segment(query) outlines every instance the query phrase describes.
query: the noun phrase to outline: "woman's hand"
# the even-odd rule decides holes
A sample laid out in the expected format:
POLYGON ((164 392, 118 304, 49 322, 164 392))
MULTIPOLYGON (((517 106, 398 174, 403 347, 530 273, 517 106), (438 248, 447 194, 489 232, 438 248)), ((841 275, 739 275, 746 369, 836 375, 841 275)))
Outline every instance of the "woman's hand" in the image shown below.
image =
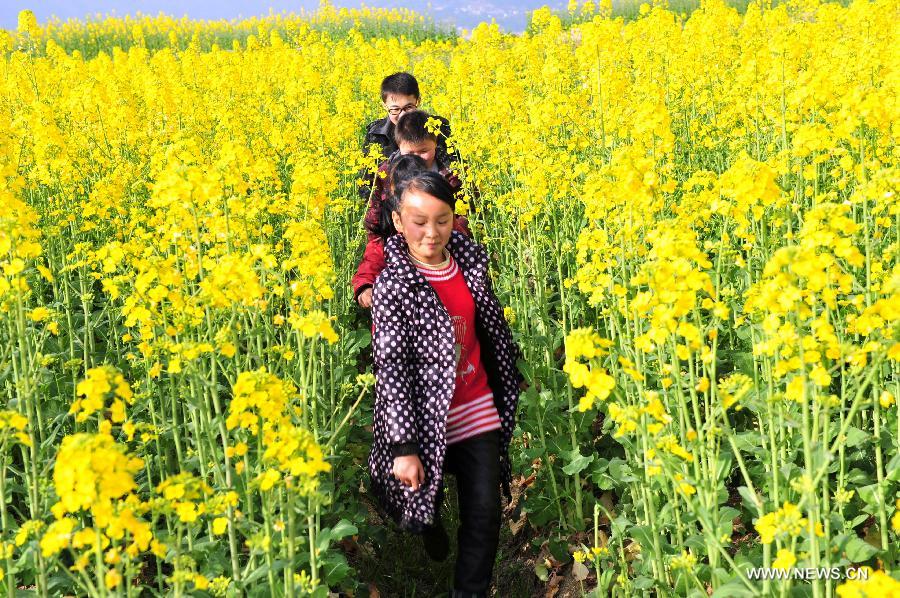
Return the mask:
POLYGON ((410 487, 415 491, 424 481, 424 468, 418 455, 407 455, 407 456, 394 457, 392 474, 402 483, 410 487))
POLYGON ((371 286, 363 291, 358 295, 357 300, 360 306, 367 309, 371 308, 372 302, 373 291, 371 286))

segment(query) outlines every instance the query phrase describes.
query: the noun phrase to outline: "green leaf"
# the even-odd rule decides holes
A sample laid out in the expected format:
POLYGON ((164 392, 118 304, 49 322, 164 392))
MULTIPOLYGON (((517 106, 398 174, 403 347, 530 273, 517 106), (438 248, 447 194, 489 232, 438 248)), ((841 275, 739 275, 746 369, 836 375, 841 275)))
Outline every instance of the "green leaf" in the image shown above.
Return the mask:
POLYGON ((696 554, 703 554, 707 549, 706 540, 701 536, 697 535, 693 535, 684 540, 682 546, 686 549, 691 549, 696 554))
MULTIPOLYGON (((269 566, 267 564, 263 563, 252 572, 245 578, 241 580, 246 586, 268 574, 269 570, 269 566)), ((271 568, 273 572, 278 572, 284 568, 285 564, 283 560, 277 560, 273 563, 271 568)))
POLYGON ((724 507, 719 510, 718 518, 719 516, 717 531, 718 536, 726 535, 731 536, 733 529, 733 520, 740 515, 740 511, 731 507, 724 507))
POLYGON ((632 473, 631 467, 626 462, 619 458, 614 458, 609 463, 609 474, 613 480, 619 483, 629 483, 638 480, 632 473))
POLYGON ((327 551, 331 544, 331 540, 330 535, 326 529, 321 532, 316 538, 316 546, 318 551, 323 553, 327 551))
POLYGON ((324 562, 322 569, 324 578, 326 583, 330 586, 338 586, 343 580, 347 578, 352 569, 350 567, 342 555, 337 555, 341 557, 333 562, 324 562))
POLYGON ((877 484, 871 484, 857 489, 858 494, 865 506, 865 510, 871 514, 873 514, 877 511, 878 505, 878 498, 877 494, 878 486, 877 484))
POLYGON ((754 431, 741 433, 735 435, 735 443, 739 450, 743 452, 755 455, 759 455, 764 453, 765 449, 761 446, 759 433, 754 431))
POLYGON ((893 481, 900 481, 900 452, 898 452, 889 462, 886 467, 886 476, 888 480, 893 481))
POLYGON ((328 598, 330 591, 328 586, 322 585, 318 585, 313 591, 310 595, 310 598, 328 598))
POLYGON ((619 514, 612 522, 612 529, 614 534, 619 534, 624 535, 624 530, 629 529, 632 525, 631 521, 623 514, 619 514))
POLYGON ((333 528, 326 528, 321 530, 317 538, 317 548, 324 553, 329 547, 332 542, 336 541, 348 536, 358 533, 358 528, 345 519, 341 519, 333 528))
POLYGON ((568 551, 568 544, 566 541, 558 540, 553 540, 549 542, 548 549, 551 554, 558 561, 562 563, 567 563, 573 560, 572 556, 568 551))
POLYGON ((724 584, 734 577, 729 571, 721 567, 716 567, 710 571, 711 580, 714 586, 719 586, 724 584))
POLYGON ((873 479, 872 475, 860 469, 854 467, 847 473, 846 480, 846 487, 861 486, 872 483, 873 479))
POLYGON ((646 550, 649 551, 653 546, 653 533, 649 526, 633 526, 629 532, 629 536, 633 538, 641 546, 642 550, 646 550))
POLYGON ((642 590, 647 590, 654 587, 655 583, 654 579, 647 577, 643 576, 639 576, 632 581, 634 588, 642 590))
POLYGON ((547 581, 549 577, 548 570, 545 564, 542 562, 535 565, 534 571, 538 578, 542 581, 547 581))
POLYGON ((569 475, 573 475, 582 471, 593 461, 594 456, 582 456, 577 448, 565 454, 569 463, 563 468, 563 472, 569 475))
POLYGON ((871 439, 871 435, 869 433, 865 432, 858 428, 850 426, 846 434, 846 439, 844 443, 845 448, 852 448, 860 445, 871 439))
POLYGON ((881 551, 859 537, 851 537, 844 548, 847 558, 854 563, 859 563, 867 561, 881 551))
POLYGON ((354 535, 358 533, 358 528, 347 520, 342 518, 330 531, 330 536, 332 541, 339 540, 348 536, 354 535))
POLYGON ((746 486, 739 486, 737 489, 742 498, 744 506, 750 511, 755 514, 757 514, 757 503, 755 502, 760 500, 758 496, 755 496, 753 492, 746 486))
POLYGON ((689 592, 693 585, 693 578, 687 574, 682 570, 678 570, 674 572, 675 580, 674 589, 678 596, 685 596, 689 592))
POLYGON ((754 594, 749 591, 745 585, 738 581, 733 581, 718 587, 712 595, 712 598, 741 598, 754 596, 754 594))

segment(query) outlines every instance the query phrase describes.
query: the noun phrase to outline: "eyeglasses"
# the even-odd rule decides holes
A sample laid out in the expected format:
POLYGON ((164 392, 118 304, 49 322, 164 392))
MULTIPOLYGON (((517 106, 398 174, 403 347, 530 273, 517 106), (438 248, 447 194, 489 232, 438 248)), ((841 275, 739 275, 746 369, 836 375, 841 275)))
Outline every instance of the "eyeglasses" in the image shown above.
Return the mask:
POLYGON ((417 107, 417 103, 412 103, 406 105, 402 107, 392 106, 387 109, 390 115, 395 116, 407 112, 415 110, 417 107))

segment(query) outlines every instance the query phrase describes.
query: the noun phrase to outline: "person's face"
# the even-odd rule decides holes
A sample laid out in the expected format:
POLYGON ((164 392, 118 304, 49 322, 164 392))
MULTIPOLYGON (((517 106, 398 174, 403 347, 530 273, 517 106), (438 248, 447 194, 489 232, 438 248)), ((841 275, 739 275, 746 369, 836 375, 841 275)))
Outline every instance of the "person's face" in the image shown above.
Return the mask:
POLYGON ((434 163, 436 150, 436 142, 431 139, 426 139, 418 143, 401 142, 398 146, 401 155, 407 155, 411 154, 419 157, 426 163, 426 168, 431 169, 434 163))
POLYGON ((396 229, 406 239, 411 255, 421 261, 431 264, 438 264, 443 261, 443 251, 450 239, 453 226, 453 211, 448 204, 433 196, 415 189, 408 189, 403 195, 399 212, 392 212, 392 218, 396 229))
POLYGON ((415 96, 409 95, 402 95, 388 94, 385 99, 384 104, 385 108, 388 112, 389 119, 395 126, 402 114, 416 109, 419 101, 415 96))

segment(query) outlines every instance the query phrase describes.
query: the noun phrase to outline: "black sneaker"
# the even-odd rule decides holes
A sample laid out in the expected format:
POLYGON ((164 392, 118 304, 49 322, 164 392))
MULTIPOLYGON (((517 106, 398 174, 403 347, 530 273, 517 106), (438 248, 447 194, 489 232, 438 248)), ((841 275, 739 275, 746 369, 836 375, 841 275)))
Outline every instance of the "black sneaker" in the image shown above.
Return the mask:
POLYGON ((425 550, 430 559, 434 561, 444 561, 449 554, 449 538, 441 520, 439 516, 436 516, 434 524, 425 528, 422 537, 425 550))

